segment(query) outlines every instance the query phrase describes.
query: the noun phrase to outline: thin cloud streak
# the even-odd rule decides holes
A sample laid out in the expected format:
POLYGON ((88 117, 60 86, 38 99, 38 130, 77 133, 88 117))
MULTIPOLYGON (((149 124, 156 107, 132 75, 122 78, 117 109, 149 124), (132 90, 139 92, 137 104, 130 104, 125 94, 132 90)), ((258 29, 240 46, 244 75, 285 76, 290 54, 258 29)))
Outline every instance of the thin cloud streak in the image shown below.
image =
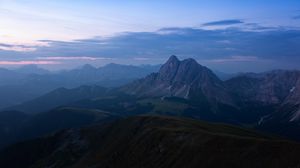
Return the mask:
POLYGON ((61 62, 53 61, 0 61, 0 65, 50 65, 61 64, 61 62))
POLYGON ((207 62, 220 63, 236 62, 255 62, 260 60, 257 57, 253 56, 232 56, 228 58, 218 59, 207 60, 209 61, 207 62))
POLYGON ((208 22, 201 25, 203 26, 224 26, 229 25, 240 24, 245 23, 241 20, 237 19, 232 19, 228 20, 223 20, 211 22, 208 22))
POLYGON ((298 15, 291 18, 297 20, 300 19, 300 15, 298 15))
POLYGON ((36 48, 31 47, 27 47, 13 46, 12 47, 0 46, 0 50, 9 51, 24 52, 32 52, 36 50, 36 48))
POLYGON ((37 59, 42 60, 86 60, 90 61, 101 60, 111 60, 114 58, 100 57, 89 57, 85 56, 77 57, 71 56, 69 57, 37 57, 37 59))

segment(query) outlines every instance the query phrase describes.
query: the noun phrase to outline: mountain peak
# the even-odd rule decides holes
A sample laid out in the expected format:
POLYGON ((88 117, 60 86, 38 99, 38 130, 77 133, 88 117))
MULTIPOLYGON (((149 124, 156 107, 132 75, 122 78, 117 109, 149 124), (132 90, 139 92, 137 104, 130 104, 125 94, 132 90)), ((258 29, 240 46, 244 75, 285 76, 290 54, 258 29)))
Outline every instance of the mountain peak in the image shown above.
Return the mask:
POLYGON ((86 64, 82 66, 82 69, 97 69, 95 67, 89 64, 86 64))
POLYGON ((176 56, 172 55, 165 64, 161 65, 163 66, 161 67, 159 72, 162 78, 164 78, 170 80, 176 75, 177 71, 178 68, 181 62, 176 56))
POLYGON ((177 56, 173 55, 171 56, 170 56, 167 62, 167 63, 170 62, 180 62, 177 56))
POLYGON ((183 62, 187 62, 189 64, 199 64, 196 60, 192 58, 188 58, 188 59, 183 60, 183 62))
POLYGON ((39 67, 39 66, 32 64, 28 65, 25 65, 15 70, 17 72, 27 74, 45 74, 49 73, 49 71, 45 69, 39 67))
POLYGON ((187 59, 180 61, 177 57, 173 55, 169 59, 165 64, 163 64, 159 72, 154 74, 152 74, 141 80, 132 84, 127 86, 126 92, 136 94, 143 96, 166 97, 164 96, 179 97, 183 98, 192 99, 198 97, 205 96, 205 98, 213 103, 213 102, 217 101, 222 103, 231 105, 232 104, 230 95, 226 91, 221 80, 218 79, 212 71, 205 67, 197 63, 195 59, 187 59))

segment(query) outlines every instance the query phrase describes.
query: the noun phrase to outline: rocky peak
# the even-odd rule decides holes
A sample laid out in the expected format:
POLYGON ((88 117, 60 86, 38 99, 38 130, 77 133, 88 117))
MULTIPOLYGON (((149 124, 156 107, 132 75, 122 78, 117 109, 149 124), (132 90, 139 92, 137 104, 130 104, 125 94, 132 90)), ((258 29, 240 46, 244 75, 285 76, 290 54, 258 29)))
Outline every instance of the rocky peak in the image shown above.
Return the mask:
POLYGON ((207 68, 197 63, 196 60, 190 58, 181 61, 175 56, 171 56, 167 62, 162 66, 159 72, 148 76, 147 77, 125 87, 125 91, 128 93, 135 94, 143 96, 152 96, 157 97, 172 96, 185 98, 190 99, 197 97, 203 97, 209 101, 214 102, 221 102, 224 104, 233 104, 230 97, 225 90, 225 88, 221 80, 219 80, 213 72, 207 68))
POLYGON ((161 77, 162 78, 166 80, 172 80, 176 74, 179 66, 180 65, 180 61, 179 60, 176 56, 172 55, 168 60, 160 69, 159 73, 161 77))

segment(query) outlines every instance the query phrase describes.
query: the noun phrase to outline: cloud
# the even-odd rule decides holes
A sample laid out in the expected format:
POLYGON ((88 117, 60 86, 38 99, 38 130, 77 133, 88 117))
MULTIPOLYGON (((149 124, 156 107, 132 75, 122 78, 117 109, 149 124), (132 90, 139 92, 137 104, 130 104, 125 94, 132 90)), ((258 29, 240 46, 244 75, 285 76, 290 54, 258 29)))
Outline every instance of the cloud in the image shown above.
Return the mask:
POLYGON ((44 42, 31 42, 33 43, 21 44, 10 44, 0 43, 0 50, 8 51, 23 52, 31 52, 36 51, 38 47, 47 46, 49 46, 48 43, 44 42))
POLYGON ((300 15, 295 15, 297 16, 293 16, 292 19, 296 19, 294 20, 300 19, 300 15))
MULTIPOLYGON (((300 29, 295 29, 272 27, 267 28, 261 27, 257 24, 243 24, 241 28, 230 28, 210 30, 198 28, 186 27, 182 28, 178 27, 169 28, 165 28, 152 32, 130 32, 118 34, 114 36, 105 38, 98 37, 87 39, 81 39, 73 41, 59 41, 43 40, 39 42, 49 44, 46 46, 31 46, 37 49, 31 52, 21 52, 0 50, 0 56, 2 59, 12 59, 19 60, 19 58, 43 61, 57 61, 61 62, 66 66, 72 66, 75 62, 79 64, 89 63, 93 61, 97 64, 102 65, 105 63, 141 64, 145 61, 150 64, 161 64, 171 55, 177 55, 181 58, 186 58, 191 57, 200 60, 210 60, 224 64, 217 64, 220 66, 236 62, 240 63, 240 67, 235 67, 237 71, 247 65, 253 63, 260 62, 261 69, 267 70, 271 65, 267 65, 265 60, 274 60, 278 68, 290 67, 299 69, 299 65, 295 64, 299 61, 300 49, 300 29), (280 64, 284 61, 285 66, 280 64), (249 25, 249 28, 243 28, 249 25)), ((253 70, 258 68, 252 65, 253 70)), ((213 64, 213 62, 204 62, 213 64)))
POLYGON ((0 61, 0 65, 48 65, 61 64, 61 62, 53 61, 39 61, 34 60, 30 61, 0 61))
POLYGON ((229 20, 223 20, 211 22, 208 22, 201 25, 203 26, 225 26, 229 25, 240 24, 245 23, 241 20, 237 19, 233 19, 229 20))
POLYGON ((111 60, 114 58, 98 57, 94 57, 80 56, 76 57, 78 56, 74 57, 76 56, 70 56, 66 57, 37 57, 37 59, 44 60, 85 60, 89 61, 102 60, 111 60))
POLYGON ((231 56, 227 58, 216 59, 208 60, 208 62, 219 63, 237 62, 255 62, 259 61, 258 57, 254 56, 231 56))
POLYGON ((36 50, 36 48, 27 46, 18 45, 14 45, 0 44, 0 50, 9 51, 24 52, 32 52, 36 50))

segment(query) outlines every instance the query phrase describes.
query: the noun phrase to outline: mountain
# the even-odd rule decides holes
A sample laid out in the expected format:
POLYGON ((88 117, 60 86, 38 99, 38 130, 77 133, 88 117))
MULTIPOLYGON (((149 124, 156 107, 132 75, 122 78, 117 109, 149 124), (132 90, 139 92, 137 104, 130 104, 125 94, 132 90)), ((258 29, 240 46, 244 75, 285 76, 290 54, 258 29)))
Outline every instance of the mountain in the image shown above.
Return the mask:
POLYGON ((90 65, 84 65, 83 67, 66 71, 56 72, 49 72, 34 65, 30 65, 19 68, 20 69, 11 70, 0 68, 0 109, 15 105, 31 100, 49 92, 55 89, 63 87, 68 88, 74 88, 78 87, 82 85, 98 85, 108 87, 117 87, 127 83, 131 82, 136 79, 143 77, 152 72, 156 72, 159 66, 136 66, 112 64, 109 64, 103 67, 96 68, 90 65))
POLYGON ((107 94, 108 93, 108 89, 98 86, 94 85, 92 86, 81 86, 77 88, 72 89, 60 88, 50 92, 44 95, 29 101, 16 106, 14 106, 7 108, 7 110, 12 109, 30 114, 41 112, 45 112, 60 106, 64 105, 84 99, 89 99, 103 96, 107 94))
POLYGON ((14 70, 16 72, 24 74, 40 74, 38 75, 48 74, 51 72, 45 69, 41 68, 40 68, 36 65, 26 65, 24 66, 23 66, 19 68, 14 70))
POLYGON ((294 70, 276 70, 258 74, 250 73, 252 74, 244 74, 226 81, 225 82, 227 87, 231 92, 242 111, 256 111, 257 115, 254 115, 257 121, 257 128, 266 131, 288 137, 292 137, 299 140, 300 136, 298 133, 300 129, 300 71, 294 70))
MULTIPOLYGON (((280 104, 286 102, 293 101, 292 104, 296 104, 295 100, 287 100, 292 98, 296 96, 289 98, 291 94, 298 94, 297 90, 297 82, 300 78, 300 71, 278 70, 268 72, 259 74, 247 74, 236 77, 226 81, 226 86, 228 86, 229 90, 233 92, 233 94, 237 96, 236 98, 244 102, 259 102, 266 105, 273 105, 280 104)), ((298 98, 293 98, 296 99, 298 98)))
POLYGON ((87 64, 80 68, 68 71, 65 72, 61 74, 69 84, 70 85, 74 86, 75 83, 78 87, 84 80, 85 84, 96 84, 107 87, 115 87, 120 86, 127 83, 139 78, 143 77, 149 74, 150 73, 157 71, 158 67, 159 66, 150 66, 150 67, 126 65, 115 64, 111 63, 106 65, 102 67, 96 68, 92 66, 87 64))
POLYGON ((10 144, 37 137, 42 136, 53 133, 59 131, 63 129, 76 128, 86 126, 92 124, 99 123, 103 123, 119 118, 120 116, 102 110, 94 109, 89 109, 69 107, 60 107, 41 113, 30 115, 21 112, 15 111, 10 111, 0 112, 0 137, 1 135, 0 144, 0 149, 10 144))
POLYGON ((180 62, 176 56, 171 56, 167 62, 163 65, 161 67, 158 73, 153 73, 149 75, 143 79, 137 81, 122 88, 126 93, 138 95, 144 97, 179 97, 189 99, 202 99, 212 104, 221 103, 223 104, 234 105, 234 103, 230 96, 227 92, 225 87, 222 82, 212 71, 205 67, 200 65, 193 59, 187 59, 180 62))
POLYGON ((0 143, 0 148, 1 148, 6 145, 16 141, 16 137, 17 137, 22 124, 23 124, 23 122, 29 118, 29 115, 27 115, 21 112, 15 111, 2 111, 4 112, 0 112, 0 138, 1 136, 0 143))
POLYGON ((300 71, 280 70, 275 70, 273 71, 267 72, 259 74, 247 74, 236 77, 229 80, 225 82, 227 87, 238 102, 240 106, 245 108, 249 108, 254 105, 259 106, 257 105, 271 108, 273 112, 269 116, 265 116, 265 119, 269 119, 277 116, 281 116, 280 119, 283 122, 294 121, 298 120, 298 114, 300 102, 300 71))
MULTIPOLYGON (((194 108, 193 113, 189 112, 193 118, 220 120, 226 122, 244 125, 251 125, 260 129, 265 130, 289 137, 300 138, 293 130, 300 130, 300 87, 300 71, 294 70, 277 70, 261 73, 243 73, 224 81, 219 80, 217 76, 207 68, 200 65, 193 59, 187 59, 180 62, 176 56, 171 56, 167 62, 162 66, 158 73, 153 73, 142 79, 136 81, 121 88, 124 92, 144 98, 159 98, 174 97, 183 98, 188 101, 188 108, 184 111, 190 111, 194 108)), ((183 115, 188 113, 179 113, 183 115)))
POLYGON ((30 167, 64 167, 79 168, 83 167, 138 168, 142 167, 147 168, 179 168, 186 167, 190 168, 203 167, 229 167, 233 168, 269 167, 279 168, 284 167, 298 167, 300 162, 298 157, 300 153, 300 144, 261 135, 252 131, 227 125, 217 124, 211 124, 203 122, 186 119, 170 117, 146 116, 140 116, 121 120, 103 125, 97 125, 79 129, 71 129, 62 131, 50 136, 35 139, 13 145, 0 152, 0 167, 13 168, 21 167, 25 168, 30 167))
POLYGON ((237 76, 238 76, 239 73, 226 73, 221 71, 215 70, 212 71, 215 73, 217 77, 223 81, 225 81, 237 76))
POLYGON ((30 139, 36 137, 43 136, 49 134, 54 133, 62 129, 77 128, 97 123, 103 123, 119 117, 109 112, 104 111, 95 109, 88 109, 68 107, 62 107, 60 108, 52 109, 52 110, 34 115, 26 120, 22 125, 21 129, 19 131, 19 136, 18 140, 23 139, 30 139))

